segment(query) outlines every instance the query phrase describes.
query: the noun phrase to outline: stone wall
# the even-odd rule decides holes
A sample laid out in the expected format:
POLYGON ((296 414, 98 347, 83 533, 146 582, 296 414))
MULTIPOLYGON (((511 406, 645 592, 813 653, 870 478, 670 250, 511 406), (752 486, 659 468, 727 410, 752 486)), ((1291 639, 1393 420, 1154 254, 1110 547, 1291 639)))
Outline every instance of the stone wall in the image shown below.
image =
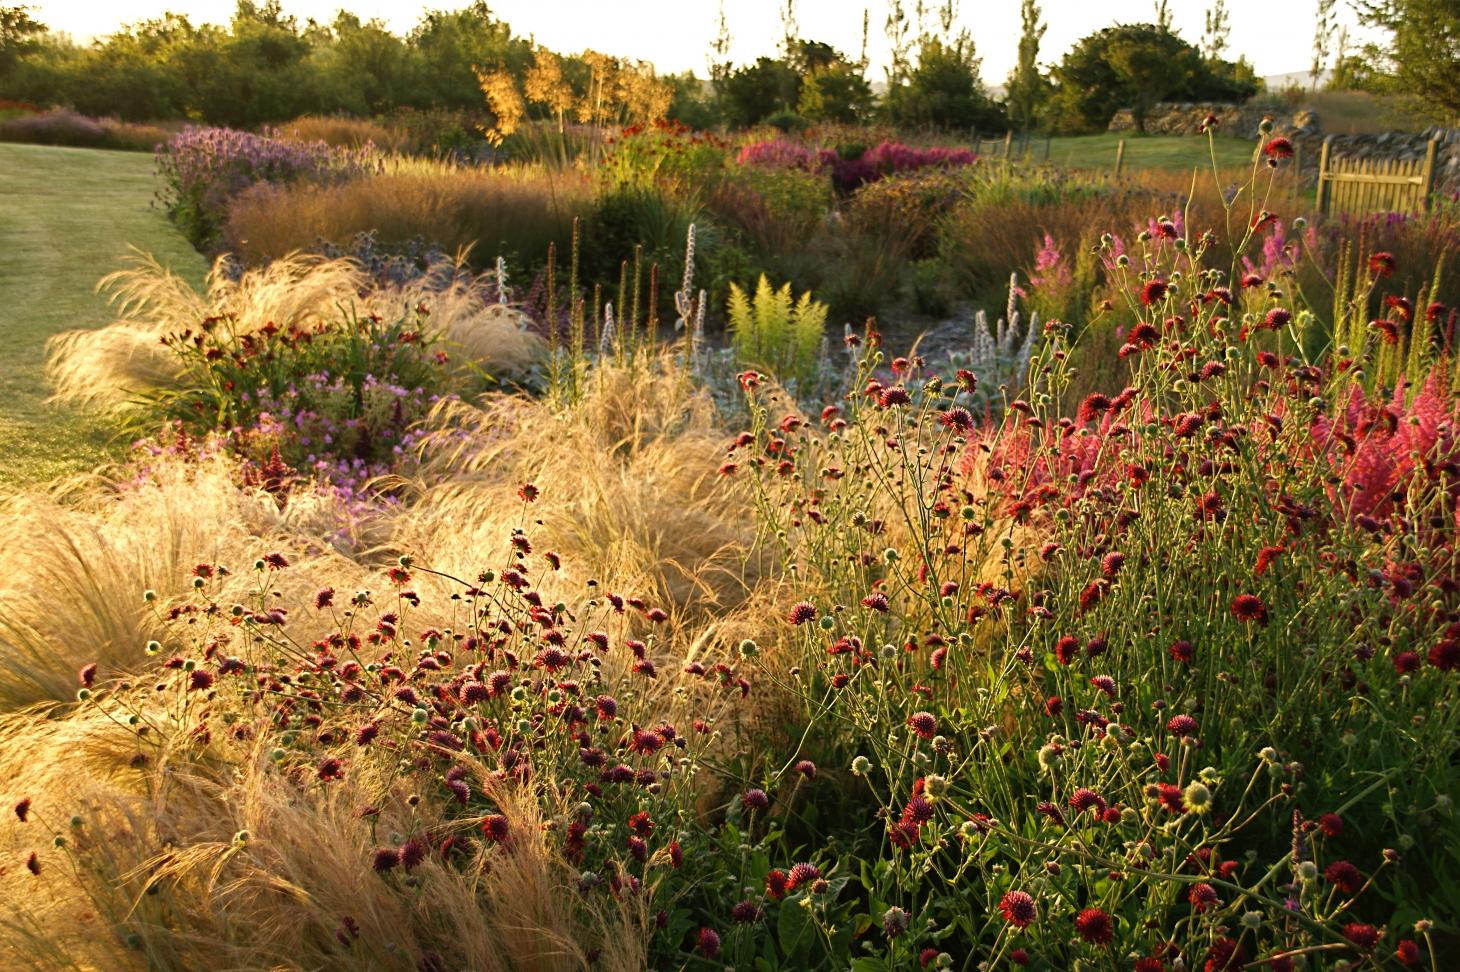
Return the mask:
MULTIPOLYGON (((1158 103, 1146 115, 1146 133, 1154 135, 1199 135, 1204 120, 1211 114, 1218 119, 1218 132, 1229 136, 1256 138, 1259 125, 1265 117, 1272 117, 1277 130, 1289 136, 1315 134, 1321 130, 1316 114, 1305 109, 1285 110, 1266 107, 1217 103, 1158 103)), ((1120 109, 1108 124, 1108 132, 1123 132, 1136 130, 1132 109, 1120 109)))
MULTIPOLYGON (((1289 137, 1298 148, 1298 160, 1305 183, 1315 184, 1324 135, 1317 113, 1304 109, 1288 110, 1265 106, 1200 103, 1159 103, 1147 115, 1146 132, 1153 135, 1198 135, 1207 115, 1217 116, 1219 134, 1257 139, 1259 126, 1265 117, 1273 120, 1273 134, 1289 137)), ((1442 192, 1460 193, 1460 129, 1431 127, 1420 133, 1395 132, 1357 135, 1334 135, 1330 150, 1334 156, 1385 159, 1422 159, 1432 138, 1438 139, 1437 164, 1437 184, 1442 192)), ((1133 132, 1135 128, 1131 109, 1121 109, 1107 126, 1111 132, 1133 132)))

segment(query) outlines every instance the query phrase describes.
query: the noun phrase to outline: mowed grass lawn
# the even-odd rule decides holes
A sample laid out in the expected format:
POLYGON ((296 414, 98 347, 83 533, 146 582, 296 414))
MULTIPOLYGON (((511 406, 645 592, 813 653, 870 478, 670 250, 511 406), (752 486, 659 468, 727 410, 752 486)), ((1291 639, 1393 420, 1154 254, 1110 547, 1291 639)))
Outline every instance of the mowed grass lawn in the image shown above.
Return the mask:
MULTIPOLYGON (((1054 137, 1050 140, 1048 161, 1061 167, 1105 171, 1113 169, 1119 142, 1125 141, 1123 171, 1130 172, 1146 169, 1190 170, 1194 166, 1211 167, 1211 151, 1204 136, 1145 136, 1129 133, 1100 133, 1091 135, 1054 137)), ((1251 164, 1256 140, 1218 135, 1214 145, 1217 162, 1222 170, 1251 164)), ((1045 140, 1042 136, 1030 135, 1026 158, 1036 162, 1044 160, 1045 140)), ((1003 154, 1003 141, 981 142, 982 155, 997 158, 1003 154)), ((1012 151, 1017 160, 1022 142, 1016 134, 1012 151)))
POLYGON ((110 320, 106 299, 95 290, 99 278, 126 264, 129 244, 152 254, 194 283, 201 282, 206 263, 151 203, 154 194, 153 161, 149 154, 0 143, 0 346, 5 349, 0 381, 0 489, 34 484, 93 467, 119 452, 115 427, 103 420, 46 402, 50 391, 43 376, 44 346, 49 335, 75 328, 101 326, 110 320))

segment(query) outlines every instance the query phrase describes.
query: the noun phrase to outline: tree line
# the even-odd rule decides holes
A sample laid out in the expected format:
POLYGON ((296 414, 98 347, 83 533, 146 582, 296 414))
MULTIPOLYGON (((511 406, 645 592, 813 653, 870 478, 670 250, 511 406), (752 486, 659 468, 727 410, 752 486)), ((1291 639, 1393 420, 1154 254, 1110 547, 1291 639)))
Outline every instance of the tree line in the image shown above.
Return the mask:
MULTIPOLYGON (((23 7, 0 7, 0 99, 69 107, 82 113, 137 121, 180 118, 247 128, 309 114, 382 115, 402 109, 427 109, 601 122, 667 117, 697 128, 879 121, 915 128, 1077 132, 1102 130, 1119 108, 1132 108, 1138 128, 1157 100, 1242 101, 1261 86, 1250 64, 1226 58, 1227 16, 1223 0, 1213 3, 1199 46, 1173 31, 1165 0, 1158 0, 1153 23, 1117 24, 1086 36, 1048 68, 1038 61, 1045 28, 1038 0, 1022 0, 1018 61, 999 99, 984 84, 974 38, 958 24, 957 0, 907 10, 902 0, 890 0, 883 27, 890 51, 883 90, 873 91, 866 51, 871 15, 863 11, 862 51, 855 56, 800 34, 793 0, 783 0, 780 50, 739 66, 729 59, 731 36, 722 6, 704 81, 689 73, 659 77, 650 65, 589 51, 572 55, 547 51, 494 15, 484 0, 456 10, 430 10, 404 36, 343 11, 327 24, 290 16, 277 0, 241 0, 227 25, 197 24, 177 13, 136 23, 87 45, 50 32, 23 7)), ((1366 6, 1369 22, 1389 29, 1395 41, 1389 49, 1369 51, 1363 78, 1370 87, 1391 76, 1460 104, 1453 90, 1460 29, 1452 0, 1386 0, 1366 6), (1416 23, 1426 26, 1428 43, 1415 36, 1416 23)), ((1340 50, 1338 63, 1346 78, 1355 72, 1340 50)))

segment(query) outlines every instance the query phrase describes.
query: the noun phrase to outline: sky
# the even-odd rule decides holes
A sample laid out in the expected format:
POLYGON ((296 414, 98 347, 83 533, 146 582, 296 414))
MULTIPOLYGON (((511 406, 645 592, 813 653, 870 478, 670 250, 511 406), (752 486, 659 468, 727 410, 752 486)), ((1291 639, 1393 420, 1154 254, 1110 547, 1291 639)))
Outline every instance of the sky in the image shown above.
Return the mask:
MULTIPOLYGON (((695 71, 703 76, 720 9, 717 0, 488 0, 492 11, 520 33, 558 51, 575 52, 588 48, 652 62, 660 72, 695 71)), ((1229 58, 1244 54, 1262 76, 1307 70, 1311 62, 1316 0, 1226 0, 1231 25, 1229 58)), ((230 0, 23 0, 42 23, 82 40, 104 35, 124 24, 157 16, 166 10, 185 14, 196 22, 227 23, 235 4, 230 0)), ((1048 26, 1041 48, 1040 62, 1053 63, 1082 36, 1115 22, 1152 21, 1152 0, 1042 0, 1043 19, 1048 26)), ((1002 84, 1015 62, 1020 31, 1019 0, 960 0, 958 23, 970 31, 983 64, 984 83, 1002 84)), ((329 21, 341 6, 365 19, 379 18, 400 34, 411 29, 424 9, 456 9, 470 0, 284 0, 285 11, 299 18, 329 21)), ((775 51, 782 33, 780 11, 784 0, 728 0, 724 7, 733 41, 732 57, 738 64, 775 51)), ((829 43, 854 58, 861 50, 863 4, 843 0, 796 0, 795 13, 801 36, 829 43)), ((1169 0, 1175 30, 1192 43, 1199 43, 1210 0, 1169 0)), ((880 80, 888 49, 882 30, 889 0, 864 0, 870 16, 869 59, 874 66, 869 79, 880 80)), ((1353 37, 1360 37, 1349 3, 1339 3, 1337 14, 1353 37)), ((910 12, 918 0, 903 0, 910 12)), ((931 11, 939 0, 926 0, 931 11)))

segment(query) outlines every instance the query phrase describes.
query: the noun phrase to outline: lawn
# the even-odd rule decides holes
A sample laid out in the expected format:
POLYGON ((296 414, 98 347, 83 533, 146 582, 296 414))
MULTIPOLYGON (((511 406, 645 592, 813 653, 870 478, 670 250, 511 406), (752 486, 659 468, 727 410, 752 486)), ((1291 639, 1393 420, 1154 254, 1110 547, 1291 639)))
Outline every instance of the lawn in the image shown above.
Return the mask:
MULTIPOLYGON (((1102 133, 1093 135, 1053 137, 1049 145, 1049 161, 1066 167, 1094 170, 1109 170, 1114 164, 1119 142, 1125 141, 1123 169, 1129 171, 1144 169, 1188 169, 1194 165, 1210 166, 1210 156, 1205 138, 1170 136, 1142 136, 1125 133, 1102 133)), ((1215 144, 1218 164, 1223 168, 1241 166, 1251 161, 1254 142, 1245 138, 1218 137, 1215 144)), ((1026 156, 1033 161, 1044 161, 1045 140, 1037 136, 1031 136, 1026 156)), ((999 157, 1003 150, 1002 141, 982 142, 982 154, 999 157)), ((1016 135, 1013 152, 1019 158, 1019 143, 1016 135)))
POLYGON ((105 299, 94 291, 98 278, 124 264, 131 246, 150 252, 191 279, 202 279, 205 262, 150 204, 153 191, 152 158, 139 153, 8 144, 0 144, 0 309, 0 337, 8 351, 6 366, 0 373, 0 449, 7 457, 0 484, 17 487, 93 467, 110 452, 114 430, 70 409, 47 404, 48 389, 43 376, 44 346, 49 335, 72 328, 101 326, 109 320, 105 299))

